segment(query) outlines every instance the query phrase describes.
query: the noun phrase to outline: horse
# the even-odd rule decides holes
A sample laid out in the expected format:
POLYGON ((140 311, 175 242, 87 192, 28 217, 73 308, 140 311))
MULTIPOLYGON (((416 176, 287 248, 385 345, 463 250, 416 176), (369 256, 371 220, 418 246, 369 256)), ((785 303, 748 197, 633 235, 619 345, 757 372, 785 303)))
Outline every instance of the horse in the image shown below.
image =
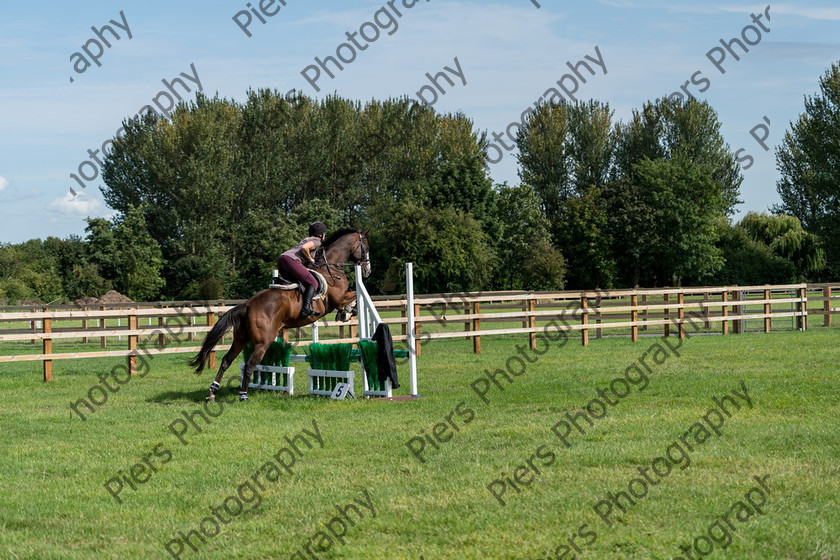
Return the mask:
POLYGON ((362 266, 363 277, 369 276, 371 270, 367 232, 352 228, 342 228, 327 238, 315 253, 316 268, 321 268, 329 288, 323 298, 313 301, 312 309, 318 313, 299 319, 302 303, 299 290, 266 289, 257 293, 245 302, 234 307, 225 314, 206 336, 200 351, 189 363, 199 375, 207 364, 210 353, 228 330, 234 329, 234 340, 222 361, 206 401, 213 402, 224 374, 245 346, 250 342, 254 350, 246 365, 239 392, 240 401, 248 401, 247 390, 253 371, 262 360, 269 346, 274 342, 282 328, 295 328, 308 325, 334 310, 341 310, 338 315, 347 320, 351 308, 355 301, 355 291, 348 291, 349 283, 343 269, 354 263, 362 266))

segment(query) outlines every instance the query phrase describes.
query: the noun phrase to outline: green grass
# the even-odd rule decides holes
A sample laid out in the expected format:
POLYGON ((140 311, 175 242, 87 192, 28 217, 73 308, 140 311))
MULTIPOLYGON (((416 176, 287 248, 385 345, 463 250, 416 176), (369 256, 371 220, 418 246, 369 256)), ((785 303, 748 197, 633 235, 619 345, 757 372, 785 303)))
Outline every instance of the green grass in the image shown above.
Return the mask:
MULTIPOLYGON (((377 513, 348 529, 345 544, 317 554, 319 558, 520 558, 537 560, 567 541, 585 523, 598 537, 583 549, 582 558, 673 558, 754 485, 753 475, 770 475, 765 514, 735 525, 732 544, 707 558, 840 559, 840 441, 837 436, 840 425, 840 329, 815 328, 806 332, 692 337, 650 375, 650 384, 642 393, 635 387, 584 435, 572 434, 568 450, 550 430, 567 412, 581 409, 659 339, 595 339, 584 349, 576 338, 561 348, 554 346, 501 391, 493 387, 485 404, 469 386, 485 371, 503 367, 528 338, 484 338, 481 355, 473 355, 471 342, 461 339, 429 342, 418 360, 420 400, 404 402, 344 401, 253 392, 251 402, 226 404, 217 418, 185 433, 185 447, 167 427, 200 409, 212 376, 192 376, 182 355, 154 357, 149 375, 132 379, 83 422, 68 408, 122 360, 56 360, 53 383, 42 384, 40 362, 0 365, 0 430, 0 558, 167 558, 164 545, 179 532, 193 529, 282 447, 286 440, 317 424, 325 445, 305 450, 290 474, 265 484, 259 507, 248 506, 195 552, 189 549, 180 558, 290 558, 343 507, 368 490, 377 513), (744 381, 754 406, 734 413, 716 435, 693 451, 689 468, 674 471, 608 528, 591 508, 609 492, 626 491, 628 482, 715 404, 711 400, 739 388, 744 381), (102 486, 120 470, 126 472, 159 444, 173 457, 134 492, 126 484, 120 505, 102 486), (519 493, 509 488, 503 506, 487 491, 487 484, 525 464, 541 445, 557 459, 519 493), (449 416, 459 430, 436 450, 428 444, 421 464, 405 445, 409 439, 431 433, 449 416)), ((299 364, 295 391, 305 393, 305 364, 299 364)), ((0 353, 21 352, 17 345, 1 345, 0 353)), ((407 368, 400 366, 401 381, 408 386, 407 368)), ((235 396, 223 388, 219 400, 235 396)))

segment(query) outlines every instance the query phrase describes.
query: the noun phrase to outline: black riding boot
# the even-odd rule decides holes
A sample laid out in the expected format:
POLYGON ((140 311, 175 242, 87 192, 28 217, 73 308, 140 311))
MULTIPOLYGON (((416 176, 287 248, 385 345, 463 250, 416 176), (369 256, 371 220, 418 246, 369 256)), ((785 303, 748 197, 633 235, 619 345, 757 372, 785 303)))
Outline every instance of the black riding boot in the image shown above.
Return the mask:
POLYGON ((312 301, 315 294, 316 289, 310 284, 306 283, 303 295, 302 308, 300 313, 299 318, 305 318, 313 315, 317 315, 319 313, 312 309, 312 301))

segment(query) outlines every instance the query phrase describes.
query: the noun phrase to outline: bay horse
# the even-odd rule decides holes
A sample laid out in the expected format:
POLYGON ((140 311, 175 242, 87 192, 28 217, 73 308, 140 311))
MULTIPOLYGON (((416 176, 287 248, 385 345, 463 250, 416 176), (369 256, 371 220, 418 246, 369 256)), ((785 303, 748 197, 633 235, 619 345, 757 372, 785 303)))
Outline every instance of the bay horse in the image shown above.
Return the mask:
POLYGON ((298 290, 265 289, 257 293, 245 302, 234 307, 225 314, 206 336, 200 351, 190 363, 197 375, 202 372, 208 361, 210 353, 228 330, 233 329, 233 343, 223 359, 206 401, 213 402, 224 374, 245 346, 250 342, 254 350, 246 365, 239 392, 240 400, 247 401, 247 389, 254 370, 261 361, 270 345, 274 342, 282 328, 296 328, 311 324, 337 308, 347 317, 349 309, 355 301, 355 291, 348 291, 349 284, 343 268, 354 263, 362 266, 363 276, 367 277, 371 272, 367 237, 368 231, 361 231, 354 228, 343 228, 332 234, 315 253, 316 266, 327 280, 328 288, 323 298, 312 301, 312 309, 317 313, 303 319, 299 318, 303 299, 298 290))

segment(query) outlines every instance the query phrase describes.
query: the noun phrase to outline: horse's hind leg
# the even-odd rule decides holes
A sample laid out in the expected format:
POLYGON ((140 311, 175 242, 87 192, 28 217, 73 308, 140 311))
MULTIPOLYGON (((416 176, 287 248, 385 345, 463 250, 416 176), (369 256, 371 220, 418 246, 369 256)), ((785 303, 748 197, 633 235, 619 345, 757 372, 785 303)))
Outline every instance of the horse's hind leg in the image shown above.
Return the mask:
POLYGON ((208 396, 205 400, 208 402, 212 402, 215 400, 215 396, 220 387, 221 381, 225 372, 230 366, 247 343, 247 342, 239 339, 238 337, 234 336, 234 340, 229 350, 223 358, 218 372, 210 387, 210 392, 208 396))
POLYGON ((240 401, 248 401, 247 392, 249 382, 257 365, 261 362, 266 352, 273 340, 272 338, 270 341, 258 344, 254 344, 254 350, 250 358, 245 367, 244 374, 242 378, 239 394, 240 401))

